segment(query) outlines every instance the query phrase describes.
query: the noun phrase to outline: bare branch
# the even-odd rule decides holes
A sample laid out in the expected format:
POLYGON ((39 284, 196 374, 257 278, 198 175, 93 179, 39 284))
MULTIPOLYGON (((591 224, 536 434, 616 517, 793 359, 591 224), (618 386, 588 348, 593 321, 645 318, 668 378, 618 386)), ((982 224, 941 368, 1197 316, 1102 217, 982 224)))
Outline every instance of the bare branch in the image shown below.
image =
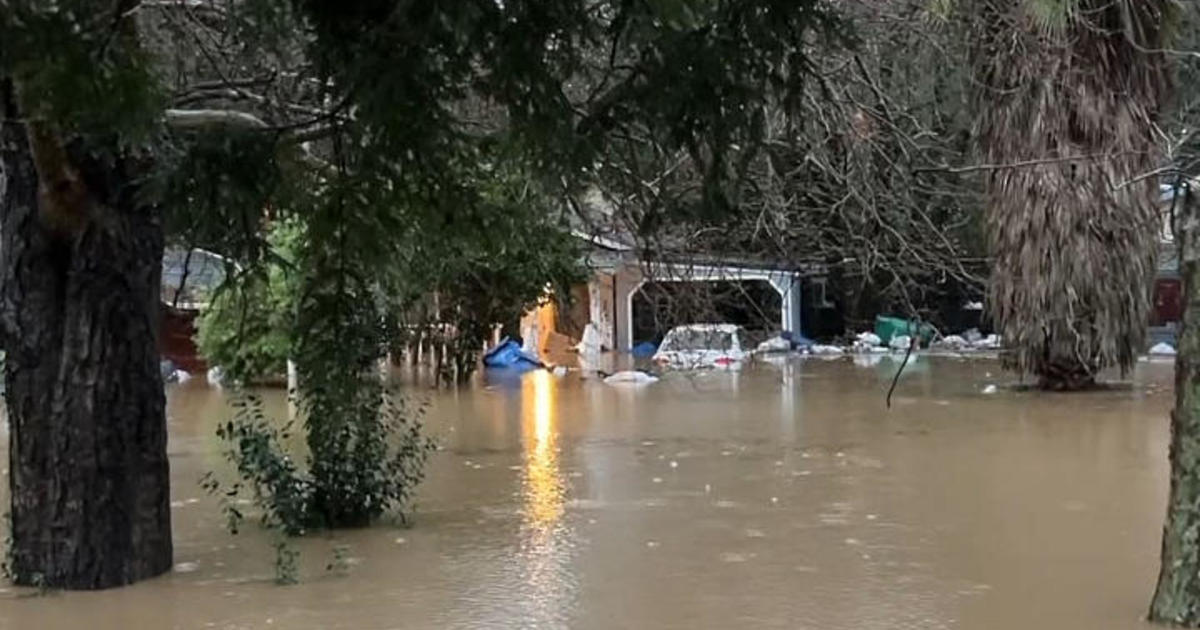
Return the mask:
POLYGON ((325 172, 332 168, 328 163, 312 154, 308 145, 311 141, 326 137, 336 132, 338 127, 332 124, 306 128, 289 128, 284 130, 271 126, 261 119, 249 113, 233 110, 193 110, 167 109, 165 115, 167 125, 177 129, 198 130, 225 127, 243 128, 251 130, 272 131, 277 133, 278 145, 298 148, 301 162, 325 172))
POLYGON ((189 11, 194 11, 210 13, 219 16, 224 16, 226 13, 224 8, 213 2, 206 0, 143 0, 130 10, 135 11, 143 8, 164 9, 181 9, 189 11))
POLYGON ((947 165, 936 167, 924 167, 912 169, 914 173, 923 173, 938 172, 954 174, 960 174, 983 171, 1004 170, 1075 161, 1084 161, 1108 159, 1135 154, 1138 152, 1116 152, 1118 153, 1094 154, 1027 160, 1001 164, 984 164, 960 167, 951 167, 947 165))
POLYGON ((232 110, 200 109, 201 110, 167 109, 165 113, 166 120, 169 126, 180 129, 210 128, 216 126, 228 126, 267 130, 272 128, 266 122, 256 116, 242 111, 232 110))

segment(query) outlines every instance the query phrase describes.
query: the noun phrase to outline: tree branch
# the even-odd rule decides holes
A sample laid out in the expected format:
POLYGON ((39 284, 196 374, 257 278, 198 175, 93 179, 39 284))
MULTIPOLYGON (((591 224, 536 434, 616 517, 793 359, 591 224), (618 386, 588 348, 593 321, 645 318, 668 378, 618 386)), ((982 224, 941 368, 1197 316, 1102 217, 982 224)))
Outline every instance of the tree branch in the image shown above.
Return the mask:
POLYGON ((216 126, 228 126, 267 130, 272 128, 262 119, 249 113, 233 110, 199 109, 201 110, 167 109, 165 113, 166 121, 169 126, 180 129, 187 129, 210 128, 216 126))
POLYGON ((234 110, 216 110, 212 109, 196 110, 169 109, 164 112, 167 125, 176 129, 191 130, 199 130, 224 127, 230 127, 271 132, 276 132, 279 145, 298 148, 301 162, 325 172, 331 169, 330 164, 312 154, 308 147, 308 142, 330 136, 339 128, 334 123, 306 128, 291 128, 284 130, 274 127, 252 114, 234 110))
POLYGON ((248 129, 278 132, 280 142, 299 143, 309 142, 327 137, 336 131, 337 126, 333 124, 295 127, 277 127, 269 124, 254 114, 236 110, 214 109, 166 109, 165 114, 166 123, 172 128, 190 130, 218 127, 238 127, 248 129))
POLYGON ((960 167, 953 167, 946 165, 935 167, 924 167, 912 169, 914 173, 926 173, 937 172, 953 174, 1012 169, 1058 163, 1077 161, 1108 159, 1132 154, 1137 152, 1119 152, 1117 153, 1095 154, 1026 160, 1002 164, 984 164, 960 167))
POLYGON ((333 112, 314 107, 288 102, 281 102, 241 88, 233 87, 213 87, 211 88, 190 90, 186 95, 176 100, 176 105, 181 106, 187 104, 209 99, 240 100, 246 100, 261 104, 266 106, 317 117, 331 117, 336 116, 333 112))
POLYGON ((35 168, 39 181, 39 214, 51 229, 61 234, 70 234, 75 232, 87 222, 88 192, 80 174, 70 160, 58 133, 43 121, 29 120, 26 124, 26 132, 35 168))
POLYGON ((225 9, 219 6, 215 3, 204 0, 143 0, 130 10, 130 12, 145 8, 170 9, 182 9, 190 11, 197 11, 210 13, 223 18, 226 14, 225 9))

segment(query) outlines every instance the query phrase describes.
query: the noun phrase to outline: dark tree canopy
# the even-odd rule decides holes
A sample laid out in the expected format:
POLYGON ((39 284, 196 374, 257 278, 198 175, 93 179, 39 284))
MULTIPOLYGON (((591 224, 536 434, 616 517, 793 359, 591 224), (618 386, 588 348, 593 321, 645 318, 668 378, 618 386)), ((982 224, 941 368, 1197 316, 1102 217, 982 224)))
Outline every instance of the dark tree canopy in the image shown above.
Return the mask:
POLYGON ((282 449, 283 436, 247 403, 239 422, 222 427, 238 470, 266 509, 267 521, 292 534, 311 526, 358 525, 407 504, 424 458, 418 427, 402 409, 380 407, 381 383, 365 377, 387 344, 389 311, 426 291, 446 290, 456 304, 473 336, 496 313, 471 287, 514 289, 510 309, 541 298, 541 272, 562 281, 574 274, 563 212, 611 168, 634 183, 660 155, 682 153, 700 182, 697 194, 646 208, 643 218, 650 226, 674 215, 713 216, 736 207, 739 189, 766 136, 768 111, 794 109, 816 85, 815 58, 846 40, 842 22, 819 0, 530 0, 283 2, 275 0, 21 0, 5 4, 0 19, 0 77, 4 100, 5 299, 0 332, 7 348, 19 348, 6 364, 13 435, 14 570, 19 583, 99 589, 141 579, 171 566, 162 390, 153 356, 157 267, 164 241, 212 249, 230 258, 231 284, 259 276, 278 260, 265 235, 281 219, 300 222, 300 244, 286 266, 295 274, 294 352, 309 460, 301 471, 282 449), (87 373, 62 376, 37 357, 60 356, 82 335, 100 344, 87 373), (111 488, 63 514, 54 498, 88 492, 80 478, 111 488), (73 449, 104 441, 95 458, 67 450, 45 457, 55 435, 70 435, 73 449), (51 519, 65 528, 66 546, 37 534, 51 519), (54 325, 63 313, 83 313, 61 330, 54 325), (125 407, 109 405, 112 392, 128 392, 125 407), (64 387, 63 378, 88 378, 89 387, 64 387))

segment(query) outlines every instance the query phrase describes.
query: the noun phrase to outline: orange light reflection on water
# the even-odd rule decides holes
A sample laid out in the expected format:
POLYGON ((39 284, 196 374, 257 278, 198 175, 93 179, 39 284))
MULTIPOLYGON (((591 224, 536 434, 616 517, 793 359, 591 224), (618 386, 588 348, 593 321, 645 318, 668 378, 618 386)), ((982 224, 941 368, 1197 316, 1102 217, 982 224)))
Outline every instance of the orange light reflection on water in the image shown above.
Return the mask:
POLYGON ((525 483, 525 515, 527 523, 542 530, 551 529, 563 515, 564 489, 556 445, 557 438, 556 409, 557 382, 548 371, 537 370, 526 375, 522 383, 522 406, 526 430, 525 483))

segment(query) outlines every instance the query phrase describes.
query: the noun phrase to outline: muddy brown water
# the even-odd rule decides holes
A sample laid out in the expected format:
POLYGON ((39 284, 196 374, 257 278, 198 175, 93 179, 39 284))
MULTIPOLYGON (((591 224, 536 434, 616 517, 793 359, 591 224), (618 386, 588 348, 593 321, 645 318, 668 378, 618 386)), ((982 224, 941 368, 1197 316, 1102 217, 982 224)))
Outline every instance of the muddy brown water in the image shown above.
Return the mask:
MULTIPOLYGON (((1166 490, 1171 364, 1142 363, 1126 384, 1099 393, 1050 395, 1010 390, 982 394, 986 385, 1011 383, 992 360, 923 357, 901 381, 890 411, 883 404, 892 365, 813 360, 691 377, 674 376, 647 387, 617 386, 541 372, 460 391, 431 394, 427 423, 445 447, 432 461, 413 529, 385 525, 302 540, 302 582, 289 588, 273 585, 270 540, 254 527, 230 537, 214 504, 196 484, 203 471, 223 466, 213 428, 229 413, 223 393, 195 381, 169 388, 176 571, 159 579, 108 592, 37 595, 0 585, 0 629, 63 628, 596 628, 1016 629, 1091 630, 1149 627, 1142 620, 1153 586, 1166 490), (341 547, 339 568, 325 570, 341 547)), ((280 394, 267 400, 274 412, 287 413, 280 394)))

